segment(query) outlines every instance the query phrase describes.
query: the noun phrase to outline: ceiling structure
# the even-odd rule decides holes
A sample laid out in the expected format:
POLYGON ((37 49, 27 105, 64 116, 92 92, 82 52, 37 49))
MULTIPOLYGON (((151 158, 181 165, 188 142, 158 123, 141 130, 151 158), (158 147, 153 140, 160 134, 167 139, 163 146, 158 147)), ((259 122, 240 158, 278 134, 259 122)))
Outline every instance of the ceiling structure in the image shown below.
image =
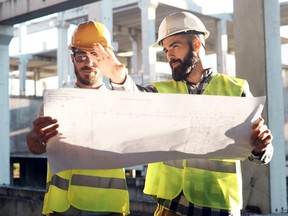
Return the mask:
POLYGON ((28 0, 0 0, 0 25, 12 25, 16 24, 37 18, 45 16, 51 14, 74 8, 91 3, 95 3, 101 0, 53 0, 49 1, 43 0, 33 0, 33 3, 28 0))
MULTIPOLYGON (((118 52, 127 52, 132 50, 132 46, 129 34, 141 34, 141 12, 137 2, 132 0, 130 4, 113 6, 113 40, 118 43, 118 52)), ((84 1, 87 4, 94 1, 89 0, 85 1, 78 0, 68 7, 63 7, 63 5, 69 5, 67 1, 61 0, 58 6, 57 10, 51 6, 47 9, 43 8, 32 16, 30 13, 4 19, 0 16, 0 24, 14 24, 34 18, 42 12, 41 16, 51 13, 59 12, 65 9, 64 18, 66 21, 74 24, 87 20, 88 9, 88 5, 83 5, 84 1)), ((206 27, 211 33, 206 42, 207 53, 215 53, 216 49, 215 47, 217 32, 217 22, 220 18, 226 20, 227 25, 228 47, 228 53, 233 53, 234 49, 233 34, 234 36, 233 23, 233 14, 223 14, 203 15, 199 6, 195 5, 195 11, 191 11, 201 19, 206 27)), ((29 79, 37 79, 57 74, 57 50, 50 50, 40 53, 35 53, 29 61, 27 67, 27 71, 41 71, 41 73, 27 73, 29 79)), ((155 28, 157 29, 163 19, 167 14, 178 11, 183 10, 167 3, 159 3, 156 12, 156 24, 155 28)), ((57 21, 57 17, 47 19, 37 23, 31 23, 27 28, 27 33, 47 29, 47 26, 54 27, 50 24, 57 21)), ((281 18, 281 26, 288 25, 288 2, 281 4, 280 10, 281 18)), ((10 60, 10 71, 17 70, 19 63, 19 59, 13 56, 10 60)), ((281 38, 281 43, 288 43, 288 38, 281 38)), ((1 10, 1 2, 0 0, 0 12, 1 10)))

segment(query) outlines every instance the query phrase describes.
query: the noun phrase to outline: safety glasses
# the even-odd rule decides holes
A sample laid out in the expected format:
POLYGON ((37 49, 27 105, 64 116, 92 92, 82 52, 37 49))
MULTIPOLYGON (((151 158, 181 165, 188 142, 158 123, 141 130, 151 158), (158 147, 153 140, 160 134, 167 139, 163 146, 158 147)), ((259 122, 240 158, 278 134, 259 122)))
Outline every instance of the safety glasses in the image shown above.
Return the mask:
MULTIPOLYGON (((86 58, 89 58, 87 54, 87 52, 83 52, 81 51, 79 52, 74 52, 74 54, 73 54, 76 61, 77 62, 84 62, 88 59, 86 58)), ((97 58, 98 58, 98 57, 97 53, 93 52, 88 52, 91 54, 97 58)))

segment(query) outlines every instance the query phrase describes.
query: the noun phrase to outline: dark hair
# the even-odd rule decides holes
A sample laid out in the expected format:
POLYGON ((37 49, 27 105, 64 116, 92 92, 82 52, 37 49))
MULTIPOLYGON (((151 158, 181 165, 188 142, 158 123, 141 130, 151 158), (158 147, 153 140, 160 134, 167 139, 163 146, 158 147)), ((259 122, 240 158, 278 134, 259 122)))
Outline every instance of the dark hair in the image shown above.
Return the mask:
MULTIPOLYGON (((178 34, 192 35, 198 37, 198 39, 199 39, 201 43, 204 48, 205 49, 206 49, 205 44, 205 42, 204 33, 192 30, 184 32, 182 32, 178 34)), ((191 41, 193 38, 190 39, 191 41)), ((189 40, 189 36, 188 38, 189 40)))

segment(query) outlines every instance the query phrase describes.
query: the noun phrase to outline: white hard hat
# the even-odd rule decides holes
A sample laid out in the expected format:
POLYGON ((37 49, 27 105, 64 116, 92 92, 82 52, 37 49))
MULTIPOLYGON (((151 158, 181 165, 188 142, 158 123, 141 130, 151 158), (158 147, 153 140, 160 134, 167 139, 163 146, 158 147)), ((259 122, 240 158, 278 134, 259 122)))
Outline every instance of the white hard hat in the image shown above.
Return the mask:
POLYGON ((154 48, 156 46, 160 46, 161 41, 166 38, 173 35, 178 33, 190 31, 194 31, 204 35, 204 39, 208 38, 209 34, 210 34, 208 30, 207 30, 202 22, 199 18, 192 14, 187 12, 177 12, 171 14, 164 18, 159 27, 158 33, 158 37, 157 42, 153 44, 154 48))

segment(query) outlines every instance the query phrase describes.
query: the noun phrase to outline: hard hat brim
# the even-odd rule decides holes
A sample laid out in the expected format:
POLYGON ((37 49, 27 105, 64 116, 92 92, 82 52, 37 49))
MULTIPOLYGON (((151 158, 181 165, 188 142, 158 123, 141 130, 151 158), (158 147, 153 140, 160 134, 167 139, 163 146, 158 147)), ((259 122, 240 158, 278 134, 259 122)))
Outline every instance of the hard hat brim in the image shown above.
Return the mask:
MULTIPOLYGON (((182 29, 178 31, 173 32, 167 35, 165 35, 165 37, 158 39, 153 45, 152 43, 152 47, 158 48, 156 47, 161 47, 163 46, 159 44, 165 39, 176 34, 181 33, 185 33, 189 31, 193 31, 198 32, 194 30, 192 30, 189 28, 186 29, 182 30, 184 29, 182 29)), ((209 37, 210 33, 211 32, 207 31, 205 33, 201 31, 201 33, 199 30, 199 34, 203 34, 204 35, 204 39, 207 39, 209 37)))
MULTIPOLYGON (((69 49, 73 51, 73 49, 76 49, 87 52, 94 52, 94 48, 93 47, 89 48, 85 47, 79 47, 71 46, 70 44, 69 49)), ((113 51, 114 51, 113 47, 106 47, 108 48, 113 51)))
POLYGON ((165 39, 176 34, 183 32, 187 32, 188 30, 187 31, 183 30, 178 30, 180 31, 176 31, 171 33, 167 35, 165 35, 165 37, 159 39, 151 46, 156 47, 161 47, 163 46, 159 44, 165 39))

